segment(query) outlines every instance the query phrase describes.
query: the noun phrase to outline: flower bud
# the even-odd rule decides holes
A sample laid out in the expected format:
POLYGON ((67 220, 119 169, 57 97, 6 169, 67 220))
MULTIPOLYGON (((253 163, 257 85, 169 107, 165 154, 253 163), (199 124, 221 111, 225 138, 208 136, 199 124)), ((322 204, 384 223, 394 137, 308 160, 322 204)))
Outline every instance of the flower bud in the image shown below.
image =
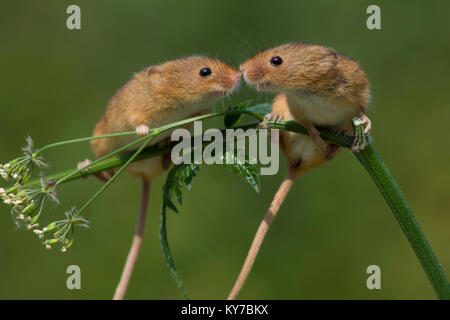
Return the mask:
POLYGON ((30 203, 32 204, 27 205, 24 210, 22 210, 21 214, 27 215, 33 212, 36 208, 35 204, 34 203, 30 203))
POLYGON ((44 232, 47 232, 52 230, 56 228, 56 224, 57 223, 53 222, 51 223, 45 227, 43 229, 44 232))
POLYGON ((58 242, 58 239, 48 239, 50 240, 46 240, 45 243, 47 245, 49 245, 54 244, 58 242))

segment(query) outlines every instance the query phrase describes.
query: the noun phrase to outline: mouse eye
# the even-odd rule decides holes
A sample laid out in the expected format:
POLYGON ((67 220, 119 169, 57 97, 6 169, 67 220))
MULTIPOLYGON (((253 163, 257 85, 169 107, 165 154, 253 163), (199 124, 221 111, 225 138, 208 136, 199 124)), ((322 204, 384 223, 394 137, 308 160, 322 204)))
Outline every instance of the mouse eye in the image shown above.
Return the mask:
POLYGON ((202 68, 199 72, 199 75, 202 77, 209 77, 207 76, 211 75, 212 72, 210 68, 208 67, 204 67, 206 68, 202 68))
POLYGON ((275 56, 271 58, 270 62, 273 66, 277 66, 281 65, 283 61, 281 57, 279 56, 275 56))

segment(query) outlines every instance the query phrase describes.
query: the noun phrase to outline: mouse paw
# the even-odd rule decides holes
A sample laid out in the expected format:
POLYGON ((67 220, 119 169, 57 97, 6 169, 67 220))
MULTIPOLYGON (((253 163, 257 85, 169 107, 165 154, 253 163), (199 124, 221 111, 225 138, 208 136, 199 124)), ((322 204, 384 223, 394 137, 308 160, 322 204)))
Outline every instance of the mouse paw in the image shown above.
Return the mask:
POLYGON ((267 114, 263 117, 267 120, 272 121, 276 121, 283 120, 283 116, 280 114, 275 112, 271 112, 267 114))
POLYGON ((367 134, 370 132, 371 128, 371 120, 364 114, 363 113, 360 117, 360 119, 362 123, 364 126, 364 133, 367 134))
POLYGON ((148 135, 150 130, 148 126, 144 125, 141 125, 136 128, 136 134, 141 137, 143 137, 147 135, 148 135))
MULTIPOLYGON (((107 182, 111 177, 112 175, 108 172, 98 172, 93 174, 97 179, 103 182, 107 182)), ((77 163, 77 169, 83 169, 82 172, 87 172, 88 170, 88 168, 92 162, 90 159, 84 159, 86 160, 77 163)), ((85 179, 89 176, 84 176, 81 178, 85 179)))
POLYGON ((369 137, 367 134, 370 130, 371 124, 369 119, 365 115, 360 118, 355 116, 352 120, 354 127, 354 131, 355 135, 354 140, 352 147, 352 151, 356 153, 361 151, 365 149, 369 144, 369 137))
MULTIPOLYGON (((84 169, 83 171, 87 172, 87 167, 93 162, 89 159, 84 159, 86 160, 77 163, 77 169, 84 169)), ((86 178, 85 176, 84 178, 86 178)))

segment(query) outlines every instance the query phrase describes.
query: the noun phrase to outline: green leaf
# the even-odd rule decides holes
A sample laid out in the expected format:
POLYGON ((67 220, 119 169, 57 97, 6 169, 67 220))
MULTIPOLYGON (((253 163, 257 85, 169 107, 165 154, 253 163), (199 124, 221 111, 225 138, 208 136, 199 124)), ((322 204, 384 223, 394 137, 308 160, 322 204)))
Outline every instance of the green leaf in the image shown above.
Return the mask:
MULTIPOLYGON (((244 114, 229 114, 224 117, 224 124, 226 128, 231 128, 239 123, 243 115, 244 114)), ((246 101, 239 104, 228 109, 231 110, 239 110, 246 109, 250 103, 250 101, 246 101)))
POLYGON ((271 103, 261 103, 263 104, 259 104, 246 108, 247 111, 252 111, 250 112, 256 113, 263 116, 271 112, 271 103))
POLYGON ((199 170, 199 165, 195 164, 181 164, 173 167, 168 173, 166 182, 163 188, 163 202, 161 211, 160 234, 160 241, 167 266, 168 266, 170 273, 186 299, 190 299, 184 287, 182 280, 177 271, 170 248, 167 235, 166 214, 168 208, 178 213, 178 210, 172 199, 175 198, 181 206, 182 203, 182 193, 181 189, 183 184, 189 189, 191 188, 191 184, 193 179, 199 170))
POLYGON ((225 152, 222 158, 224 166, 230 169, 230 171, 251 185, 256 192, 259 193, 260 189, 259 171, 257 166, 250 163, 248 158, 246 156, 243 163, 240 161, 234 152, 225 152), (226 162, 227 158, 229 160, 231 159, 233 163, 228 165, 226 162))

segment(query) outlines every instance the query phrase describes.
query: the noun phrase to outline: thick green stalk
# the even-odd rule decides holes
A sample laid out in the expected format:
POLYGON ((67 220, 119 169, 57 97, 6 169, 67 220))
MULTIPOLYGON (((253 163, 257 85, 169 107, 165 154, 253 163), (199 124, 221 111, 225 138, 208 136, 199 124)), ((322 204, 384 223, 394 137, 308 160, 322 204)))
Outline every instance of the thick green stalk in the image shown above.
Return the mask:
POLYGON ((383 161, 370 144, 369 146, 359 153, 355 153, 355 156, 366 169, 382 194, 389 206, 401 228, 422 266, 438 298, 450 300, 450 286, 445 274, 438 260, 432 250, 426 238, 418 224, 403 194, 383 161))

